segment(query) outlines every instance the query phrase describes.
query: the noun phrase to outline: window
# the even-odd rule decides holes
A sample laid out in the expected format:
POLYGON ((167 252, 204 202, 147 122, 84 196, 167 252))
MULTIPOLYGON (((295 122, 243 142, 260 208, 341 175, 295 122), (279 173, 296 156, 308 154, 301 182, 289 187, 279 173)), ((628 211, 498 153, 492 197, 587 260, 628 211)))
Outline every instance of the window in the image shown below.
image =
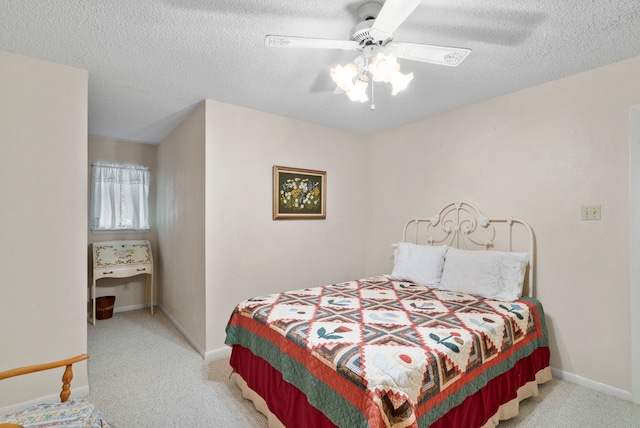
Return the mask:
POLYGON ((150 172, 148 168, 140 166, 114 165, 103 164, 92 164, 91 181, 90 226, 92 231, 149 230, 148 207, 148 200, 150 177, 150 172))

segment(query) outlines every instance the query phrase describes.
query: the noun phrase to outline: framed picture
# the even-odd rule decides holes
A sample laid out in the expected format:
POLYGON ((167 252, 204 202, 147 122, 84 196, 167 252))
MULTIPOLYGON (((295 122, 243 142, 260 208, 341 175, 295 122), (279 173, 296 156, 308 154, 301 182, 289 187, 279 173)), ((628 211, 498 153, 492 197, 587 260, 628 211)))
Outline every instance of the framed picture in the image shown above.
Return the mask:
POLYGON ((326 171, 320 171, 279 166, 273 166, 273 219, 326 219, 326 171))

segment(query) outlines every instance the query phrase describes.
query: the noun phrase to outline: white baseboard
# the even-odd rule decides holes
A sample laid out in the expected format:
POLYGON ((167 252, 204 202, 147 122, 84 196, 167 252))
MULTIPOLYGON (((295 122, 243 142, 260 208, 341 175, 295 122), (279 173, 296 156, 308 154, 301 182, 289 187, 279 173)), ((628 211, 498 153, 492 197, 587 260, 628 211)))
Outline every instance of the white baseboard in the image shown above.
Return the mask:
POLYGON ((198 353, 205 359, 205 353, 195 341, 187 332, 177 321, 174 317, 170 315, 166 309, 162 306, 158 304, 157 309, 158 307, 171 322, 174 326, 185 338, 198 353))
POLYGON ((148 304, 135 304, 137 305, 133 305, 121 307, 114 307, 113 313, 114 312, 115 313, 129 311, 133 310, 144 309, 148 307, 148 304))
MULTIPOLYGON (((40 404, 49 403, 60 403, 60 394, 58 393, 41 397, 5 407, 0 408, 0 416, 22 410, 28 407, 40 404)), ((73 387, 69 399, 82 398, 88 396, 89 392, 89 386, 76 387, 73 387)))
POLYGON ((174 317, 170 315, 166 309, 159 304, 158 307, 171 322, 174 326, 185 338, 191 345, 203 358, 206 363, 213 360, 229 358, 231 351, 230 347, 225 347, 206 352, 199 346, 196 343, 190 335, 186 331, 177 321, 174 317))
POLYGON ((594 381, 580 376, 557 369, 551 367, 552 375, 555 377, 590 389, 599 392, 619 398, 628 401, 633 401, 633 396, 631 392, 627 391, 594 381))
MULTIPOLYGON (((134 305, 119 307, 114 307, 113 312, 113 313, 124 312, 133 310, 144 309, 148 308, 151 306, 148 304, 138 304, 134 305)), ((89 313, 87 317, 87 319, 88 323, 92 323, 92 317, 90 313, 89 313)), ((156 304, 153 305, 156 306, 156 304)))

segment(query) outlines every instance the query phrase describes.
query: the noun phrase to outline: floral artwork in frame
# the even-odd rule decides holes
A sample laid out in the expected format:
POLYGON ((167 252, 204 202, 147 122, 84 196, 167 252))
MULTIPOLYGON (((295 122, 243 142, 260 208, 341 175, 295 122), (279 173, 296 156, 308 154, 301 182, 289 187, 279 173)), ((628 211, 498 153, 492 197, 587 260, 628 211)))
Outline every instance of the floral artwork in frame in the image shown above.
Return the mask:
POLYGON ((326 219, 326 171, 321 171, 278 166, 273 166, 273 219, 326 219))

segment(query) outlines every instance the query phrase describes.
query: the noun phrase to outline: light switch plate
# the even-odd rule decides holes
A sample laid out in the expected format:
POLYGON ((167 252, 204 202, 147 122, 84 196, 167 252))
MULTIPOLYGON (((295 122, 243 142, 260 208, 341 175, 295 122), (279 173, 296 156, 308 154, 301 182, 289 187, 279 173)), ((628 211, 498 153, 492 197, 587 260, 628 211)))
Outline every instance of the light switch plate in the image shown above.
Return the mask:
POLYGON ((586 206, 581 206, 581 220, 601 220, 601 205, 590 205, 586 206))

